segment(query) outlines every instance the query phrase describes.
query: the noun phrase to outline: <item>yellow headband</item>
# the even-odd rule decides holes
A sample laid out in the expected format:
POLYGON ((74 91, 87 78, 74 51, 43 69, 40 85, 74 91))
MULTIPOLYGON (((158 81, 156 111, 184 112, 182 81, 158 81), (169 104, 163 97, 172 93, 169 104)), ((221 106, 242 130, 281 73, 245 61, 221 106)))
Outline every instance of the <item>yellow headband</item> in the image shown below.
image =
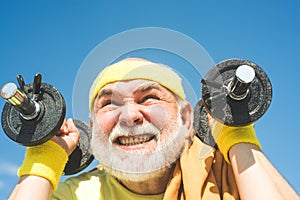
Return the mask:
POLYGON ((181 78, 170 68, 164 65, 151 62, 147 60, 136 58, 131 58, 129 59, 125 59, 109 66, 104 69, 97 77, 93 83, 90 89, 89 98, 89 107, 91 112, 92 110, 95 97, 98 95, 99 90, 109 83, 120 81, 138 79, 144 79, 154 81, 158 83, 167 88, 179 97, 185 101, 185 94, 181 82, 181 78))

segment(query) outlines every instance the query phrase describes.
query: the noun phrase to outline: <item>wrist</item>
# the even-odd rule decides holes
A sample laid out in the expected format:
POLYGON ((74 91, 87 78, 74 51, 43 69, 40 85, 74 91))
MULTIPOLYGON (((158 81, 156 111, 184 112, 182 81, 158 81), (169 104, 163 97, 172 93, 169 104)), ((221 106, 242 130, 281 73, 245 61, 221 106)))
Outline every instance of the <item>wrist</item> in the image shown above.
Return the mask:
POLYGON ((254 128, 254 124, 246 125, 248 126, 236 127, 224 125, 218 122, 216 122, 213 127, 212 132, 213 136, 215 140, 218 145, 218 147, 227 162, 230 163, 229 155, 229 151, 234 145, 242 143, 247 143, 256 145, 261 150, 261 146, 256 136, 254 128))
POLYGON ((50 181, 54 190, 56 189, 60 178, 63 172, 63 170, 68 159, 68 156, 65 150, 60 146, 51 140, 41 145, 32 147, 28 147, 25 156, 23 163, 17 172, 19 177, 26 175, 30 175, 39 176, 44 178, 50 181))

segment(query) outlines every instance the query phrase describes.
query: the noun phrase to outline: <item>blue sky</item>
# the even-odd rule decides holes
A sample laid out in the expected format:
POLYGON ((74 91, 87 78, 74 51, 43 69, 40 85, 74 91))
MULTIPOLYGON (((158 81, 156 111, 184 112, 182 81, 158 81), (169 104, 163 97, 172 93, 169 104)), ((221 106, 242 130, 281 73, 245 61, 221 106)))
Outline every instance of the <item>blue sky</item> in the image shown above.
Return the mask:
MULTIPOLYGON (((256 63, 264 69, 272 82, 273 90, 273 100, 268 111, 256 124, 256 131, 266 155, 281 173, 296 190, 300 193, 300 160, 299 153, 300 137, 298 125, 299 100, 300 96, 299 79, 300 26, 299 1, 259 1, 243 2, 235 0, 223 2, 219 1, 156 1, 84 1, 55 1, 0 1, 0 64, 1 68, 0 79, 1 86, 10 81, 16 82, 16 74, 22 74, 27 83, 31 82, 35 73, 40 72, 43 76, 43 80, 55 86, 63 95, 67 103, 67 117, 75 116, 86 121, 87 115, 82 116, 74 103, 78 89, 74 88, 75 83, 82 84, 78 79, 82 74, 78 73, 85 65, 86 59, 100 48, 105 48, 102 43, 125 31, 153 27, 174 31, 200 44, 214 63, 231 58, 241 58, 250 60, 256 63)), ((0 146, 1 150, 0 161, 0 198, 5 200, 17 181, 16 171, 23 158, 25 147, 15 144, 6 137, 0 129, 0 146)), ((159 62, 189 67, 190 63, 171 52, 155 49, 143 49, 125 53, 118 58, 129 56, 143 56, 159 62)), ((182 70, 189 83, 193 85, 196 97, 199 97, 200 77, 189 70, 182 70)), ((122 48, 123 43, 110 46, 105 49, 108 54, 97 55, 100 60, 106 60, 105 56, 114 54, 116 48, 122 48)), ((201 76, 207 70, 197 66, 201 76)), ((136 37, 136 42, 143 41, 144 37, 136 37)), ((94 77, 98 68, 88 76, 94 77)), ((6 102, 2 100, 0 104, 1 110, 6 102)), ((85 85, 91 81, 87 78, 85 85)), ((93 163, 90 168, 97 164, 93 163)))

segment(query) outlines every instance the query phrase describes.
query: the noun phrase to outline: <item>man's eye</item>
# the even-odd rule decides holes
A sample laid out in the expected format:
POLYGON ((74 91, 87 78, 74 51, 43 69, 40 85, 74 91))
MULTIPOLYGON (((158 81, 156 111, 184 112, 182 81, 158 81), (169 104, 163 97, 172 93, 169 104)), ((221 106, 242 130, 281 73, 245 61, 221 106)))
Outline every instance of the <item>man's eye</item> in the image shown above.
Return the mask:
POLYGON ((158 97, 154 95, 148 95, 144 97, 138 102, 140 103, 147 102, 145 101, 152 100, 160 100, 159 97, 158 97))
POLYGON ((104 101, 102 104, 101 102, 101 106, 102 108, 106 106, 113 105, 118 105, 117 102, 111 100, 108 100, 104 101))

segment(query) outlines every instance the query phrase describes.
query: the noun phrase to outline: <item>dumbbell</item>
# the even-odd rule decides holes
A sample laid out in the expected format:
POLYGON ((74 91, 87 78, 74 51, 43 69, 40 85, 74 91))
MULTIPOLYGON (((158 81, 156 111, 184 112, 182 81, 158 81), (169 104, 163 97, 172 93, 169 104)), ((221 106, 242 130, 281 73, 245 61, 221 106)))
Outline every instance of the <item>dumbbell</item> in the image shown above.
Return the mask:
MULTIPOLYGON (((20 87, 20 90, 15 83, 9 82, 2 86, 1 95, 7 102, 3 107, 1 121, 3 130, 8 137, 15 142, 25 146, 34 146, 39 145, 51 139, 55 135, 59 134, 59 130, 63 123, 66 113, 66 106, 64 98, 55 87, 47 83, 42 83, 42 78, 41 74, 36 74, 34 77, 34 82, 30 84, 25 84, 23 77, 20 75, 16 76, 20 87)), ((64 170, 64 175, 69 175, 74 174, 84 169, 91 163, 94 158, 90 151, 90 140, 91 134, 87 124, 78 120, 74 120, 74 123, 80 133, 80 138, 79 143, 74 151, 70 156, 64 170)))
POLYGON ((197 135, 202 141, 213 146, 214 142, 211 136, 207 118, 207 114, 210 114, 212 118, 228 126, 244 126, 253 123, 263 116, 271 104, 272 96, 272 88, 271 83, 266 73, 256 64, 250 61, 242 59, 230 59, 221 62, 211 68, 204 78, 201 80, 202 86, 202 96, 196 105, 194 111, 195 116, 194 127, 197 135))

